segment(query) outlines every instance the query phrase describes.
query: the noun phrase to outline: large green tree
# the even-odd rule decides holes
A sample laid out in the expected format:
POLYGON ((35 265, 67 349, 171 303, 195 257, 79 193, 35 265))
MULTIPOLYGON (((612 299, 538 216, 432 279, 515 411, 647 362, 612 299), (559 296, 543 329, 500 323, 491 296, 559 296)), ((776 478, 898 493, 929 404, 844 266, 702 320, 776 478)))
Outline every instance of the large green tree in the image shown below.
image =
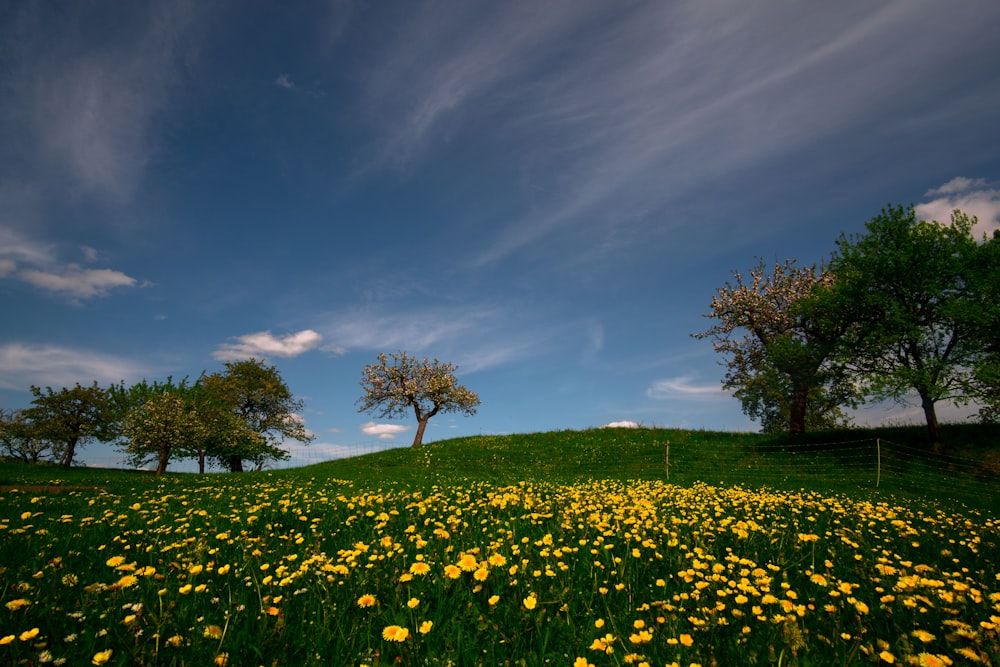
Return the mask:
POLYGON ((279 446, 284 439, 292 439, 307 443, 314 438, 305 428, 299 416, 304 404, 293 396, 276 367, 266 365, 262 360, 250 359, 225 363, 225 372, 204 376, 201 382, 214 399, 242 424, 241 436, 215 444, 209 456, 233 472, 243 472, 245 460, 260 468, 269 460, 285 460, 289 454, 279 446))
POLYGON ((417 420, 417 429, 412 446, 421 445, 427 422, 435 415, 442 412, 460 412, 467 415, 474 415, 480 402, 478 395, 458 383, 454 373, 458 367, 452 364, 428 359, 419 360, 402 351, 389 355, 379 353, 376 364, 368 364, 363 371, 361 384, 365 395, 358 401, 360 405, 359 412, 371 412, 382 418, 402 416, 412 411, 417 420))
POLYGON ((29 408, 23 411, 24 418, 30 423, 33 435, 50 444, 60 466, 68 467, 72 465, 78 448, 92 440, 109 441, 116 437, 114 412, 111 408, 108 392, 95 383, 90 386, 83 387, 78 383, 72 388, 66 388, 56 391, 48 386, 44 390, 34 385, 29 389, 34 397, 29 408))
POLYGON ((761 420, 764 431, 772 431, 785 427, 792 436, 804 433, 809 427, 822 428, 845 423, 846 418, 840 407, 854 401, 853 391, 840 367, 831 361, 848 324, 836 311, 819 306, 834 279, 830 273, 814 265, 801 268, 793 259, 775 263, 771 270, 762 259, 751 271, 748 280, 734 271, 734 282, 727 282, 713 297, 709 317, 718 321, 712 328, 693 336, 712 339, 715 350, 727 356, 727 372, 722 384, 739 398, 748 417, 761 420))
POLYGON ((935 405, 942 400, 966 401, 970 395, 971 370, 984 351, 974 321, 971 285, 973 266, 980 249, 971 233, 975 220, 956 210, 950 224, 918 220, 913 207, 888 206, 866 224, 866 232, 849 237, 842 235, 831 263, 841 307, 851 311, 851 316, 858 324, 842 347, 842 360, 853 368, 858 383, 867 397, 904 401, 912 392, 918 395, 931 439, 937 443, 942 439, 935 405))

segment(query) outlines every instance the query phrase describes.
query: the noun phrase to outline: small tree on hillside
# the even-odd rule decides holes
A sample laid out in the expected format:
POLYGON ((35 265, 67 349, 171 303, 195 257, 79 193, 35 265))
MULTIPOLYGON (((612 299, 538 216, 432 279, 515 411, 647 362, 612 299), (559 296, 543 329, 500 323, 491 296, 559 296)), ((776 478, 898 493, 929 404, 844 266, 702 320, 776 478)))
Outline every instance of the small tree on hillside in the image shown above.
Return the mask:
POLYGON ((7 456, 29 463, 37 463, 48 454, 52 444, 36 436, 31 424, 25 417, 23 411, 0 409, 0 452, 7 456))
POLYGON ((458 367, 451 364, 425 358, 421 361, 401 351, 391 355, 379 353, 377 363, 368 365, 364 368, 361 384, 366 394, 358 401, 360 405, 359 412, 375 413, 379 418, 390 418, 404 415, 411 409, 418 422, 417 431, 412 446, 420 446, 429 419, 440 412, 461 412, 466 415, 474 415, 480 402, 478 395, 458 383, 453 373, 458 367))
POLYGON ((30 389, 34 398, 30 407, 23 411, 24 418, 30 423, 33 435, 50 444, 59 464, 65 468, 72 465, 78 447, 91 440, 109 441, 115 437, 116 426, 107 391, 95 384, 85 387, 78 384, 73 388, 56 391, 47 386, 44 390, 32 385, 30 389))

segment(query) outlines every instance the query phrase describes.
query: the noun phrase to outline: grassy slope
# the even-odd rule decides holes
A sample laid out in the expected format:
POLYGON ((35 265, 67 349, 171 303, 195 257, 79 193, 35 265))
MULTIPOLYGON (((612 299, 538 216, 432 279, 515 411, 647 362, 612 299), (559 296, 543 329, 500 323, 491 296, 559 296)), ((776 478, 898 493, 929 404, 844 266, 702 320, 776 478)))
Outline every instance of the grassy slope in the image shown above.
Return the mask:
MULTIPOLYGON (((686 486, 697 481, 788 489, 806 488, 824 492, 878 497, 887 494, 945 502, 958 501, 996 511, 1000 505, 1000 477, 996 472, 998 428, 973 425, 945 426, 945 442, 958 443, 941 452, 932 451, 921 427, 842 431, 808 435, 799 442, 782 436, 669 429, 600 429, 497 436, 476 436, 436 442, 419 448, 400 448, 296 469, 262 473, 310 478, 334 477, 367 484, 445 484, 461 479, 507 484, 533 479, 568 482, 590 479, 642 480, 663 479, 686 486), (885 443, 877 453, 875 438, 885 443)), ((49 466, 27 466, 16 463, 0 463, 0 484, 37 484, 98 485, 107 490, 155 481, 148 473, 81 468, 65 470, 49 466)))

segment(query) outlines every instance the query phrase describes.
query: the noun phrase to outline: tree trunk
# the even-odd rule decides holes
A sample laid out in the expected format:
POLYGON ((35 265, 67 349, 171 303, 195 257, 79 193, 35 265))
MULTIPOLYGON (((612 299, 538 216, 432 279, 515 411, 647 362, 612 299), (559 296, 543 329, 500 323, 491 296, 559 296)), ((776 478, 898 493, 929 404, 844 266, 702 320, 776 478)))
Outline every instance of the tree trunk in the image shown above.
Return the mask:
POLYGON ((198 458, 199 474, 204 474, 205 470, 205 461, 206 455, 204 451, 200 450, 198 452, 198 458))
POLYGON ((244 472, 242 456, 237 455, 233 456, 229 456, 227 461, 231 472, 244 472))
POLYGON ((414 440, 411 447, 416 447, 421 445, 423 436, 429 417, 427 417, 418 421, 418 425, 414 440))
POLYGON ((935 449, 941 445, 942 441, 940 427, 936 415, 935 402, 930 396, 920 393, 921 401, 929 433, 932 443, 935 449))
POLYGON ((72 461, 74 457, 77 440, 75 439, 67 443, 66 444, 59 461, 59 465, 67 468, 71 467, 72 461))
POLYGON ((789 418, 789 431, 790 435, 795 436, 802 435, 805 431, 805 424, 808 400, 808 387, 804 385, 794 385, 792 391, 789 418))
POLYGON ((160 476, 164 474, 166 470, 169 461, 170 451, 168 450, 166 451, 162 450, 159 452, 158 465, 155 474, 156 476, 160 476))

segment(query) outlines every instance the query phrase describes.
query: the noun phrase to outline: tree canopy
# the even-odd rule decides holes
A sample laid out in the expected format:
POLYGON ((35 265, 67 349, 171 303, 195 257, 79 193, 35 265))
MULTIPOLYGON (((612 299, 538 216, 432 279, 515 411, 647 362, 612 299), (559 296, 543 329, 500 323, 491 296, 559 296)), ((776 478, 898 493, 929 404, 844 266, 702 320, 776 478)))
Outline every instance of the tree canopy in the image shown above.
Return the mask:
POLYGON ((866 233, 850 237, 841 235, 831 265, 839 298, 835 301, 856 323, 841 349, 841 361, 850 366, 864 393, 875 398, 902 400, 912 391, 918 394, 932 440, 940 442, 940 430, 935 405, 941 400, 968 401, 971 395, 969 371, 984 351, 975 323, 978 316, 973 291, 975 262, 981 251, 971 233, 976 220, 956 210, 949 224, 917 219, 914 207, 889 206, 866 224, 866 233))
POLYGON ((33 399, 30 407, 23 411, 23 418, 30 423, 32 435, 50 444, 60 466, 70 467, 73 463, 78 448, 92 440, 109 441, 115 437, 114 420, 111 416, 111 408, 108 393, 95 382, 90 386, 84 387, 78 383, 72 388, 63 388, 57 391, 48 386, 43 390, 35 385, 30 388, 33 399))
POLYGON ((724 387, 733 391, 750 417, 761 420, 764 431, 786 428, 792 434, 802 434, 810 425, 815 428, 843 424, 845 417, 839 407, 853 400, 851 389, 839 367, 831 361, 845 328, 845 323, 814 303, 833 282, 832 274, 815 266, 799 267, 794 260, 778 261, 770 270, 762 260, 751 270, 748 281, 738 272, 733 272, 735 282, 727 282, 713 297, 709 317, 717 320, 717 324, 694 337, 712 339, 715 350, 728 356, 724 387))
POLYGON ((212 396, 245 426, 244 435, 216 446, 210 456, 234 472, 244 471, 244 460, 248 460, 259 468, 269 460, 285 460, 289 454, 278 446, 286 438, 308 443, 314 438, 305 428, 298 416, 304 405, 301 400, 295 399, 276 367, 266 365, 262 360, 250 359, 225 363, 225 371, 203 377, 201 382, 212 396))
POLYGON ((474 415, 480 402, 478 395, 458 383, 454 373, 458 367, 452 364, 428 359, 419 360, 402 351, 389 355, 379 353, 376 364, 368 364, 363 371, 361 383, 365 395, 357 402, 361 404, 358 412, 372 412, 382 419, 403 416, 412 410, 418 424, 412 447, 421 445, 428 420, 440 412, 460 412, 466 415, 474 415))

